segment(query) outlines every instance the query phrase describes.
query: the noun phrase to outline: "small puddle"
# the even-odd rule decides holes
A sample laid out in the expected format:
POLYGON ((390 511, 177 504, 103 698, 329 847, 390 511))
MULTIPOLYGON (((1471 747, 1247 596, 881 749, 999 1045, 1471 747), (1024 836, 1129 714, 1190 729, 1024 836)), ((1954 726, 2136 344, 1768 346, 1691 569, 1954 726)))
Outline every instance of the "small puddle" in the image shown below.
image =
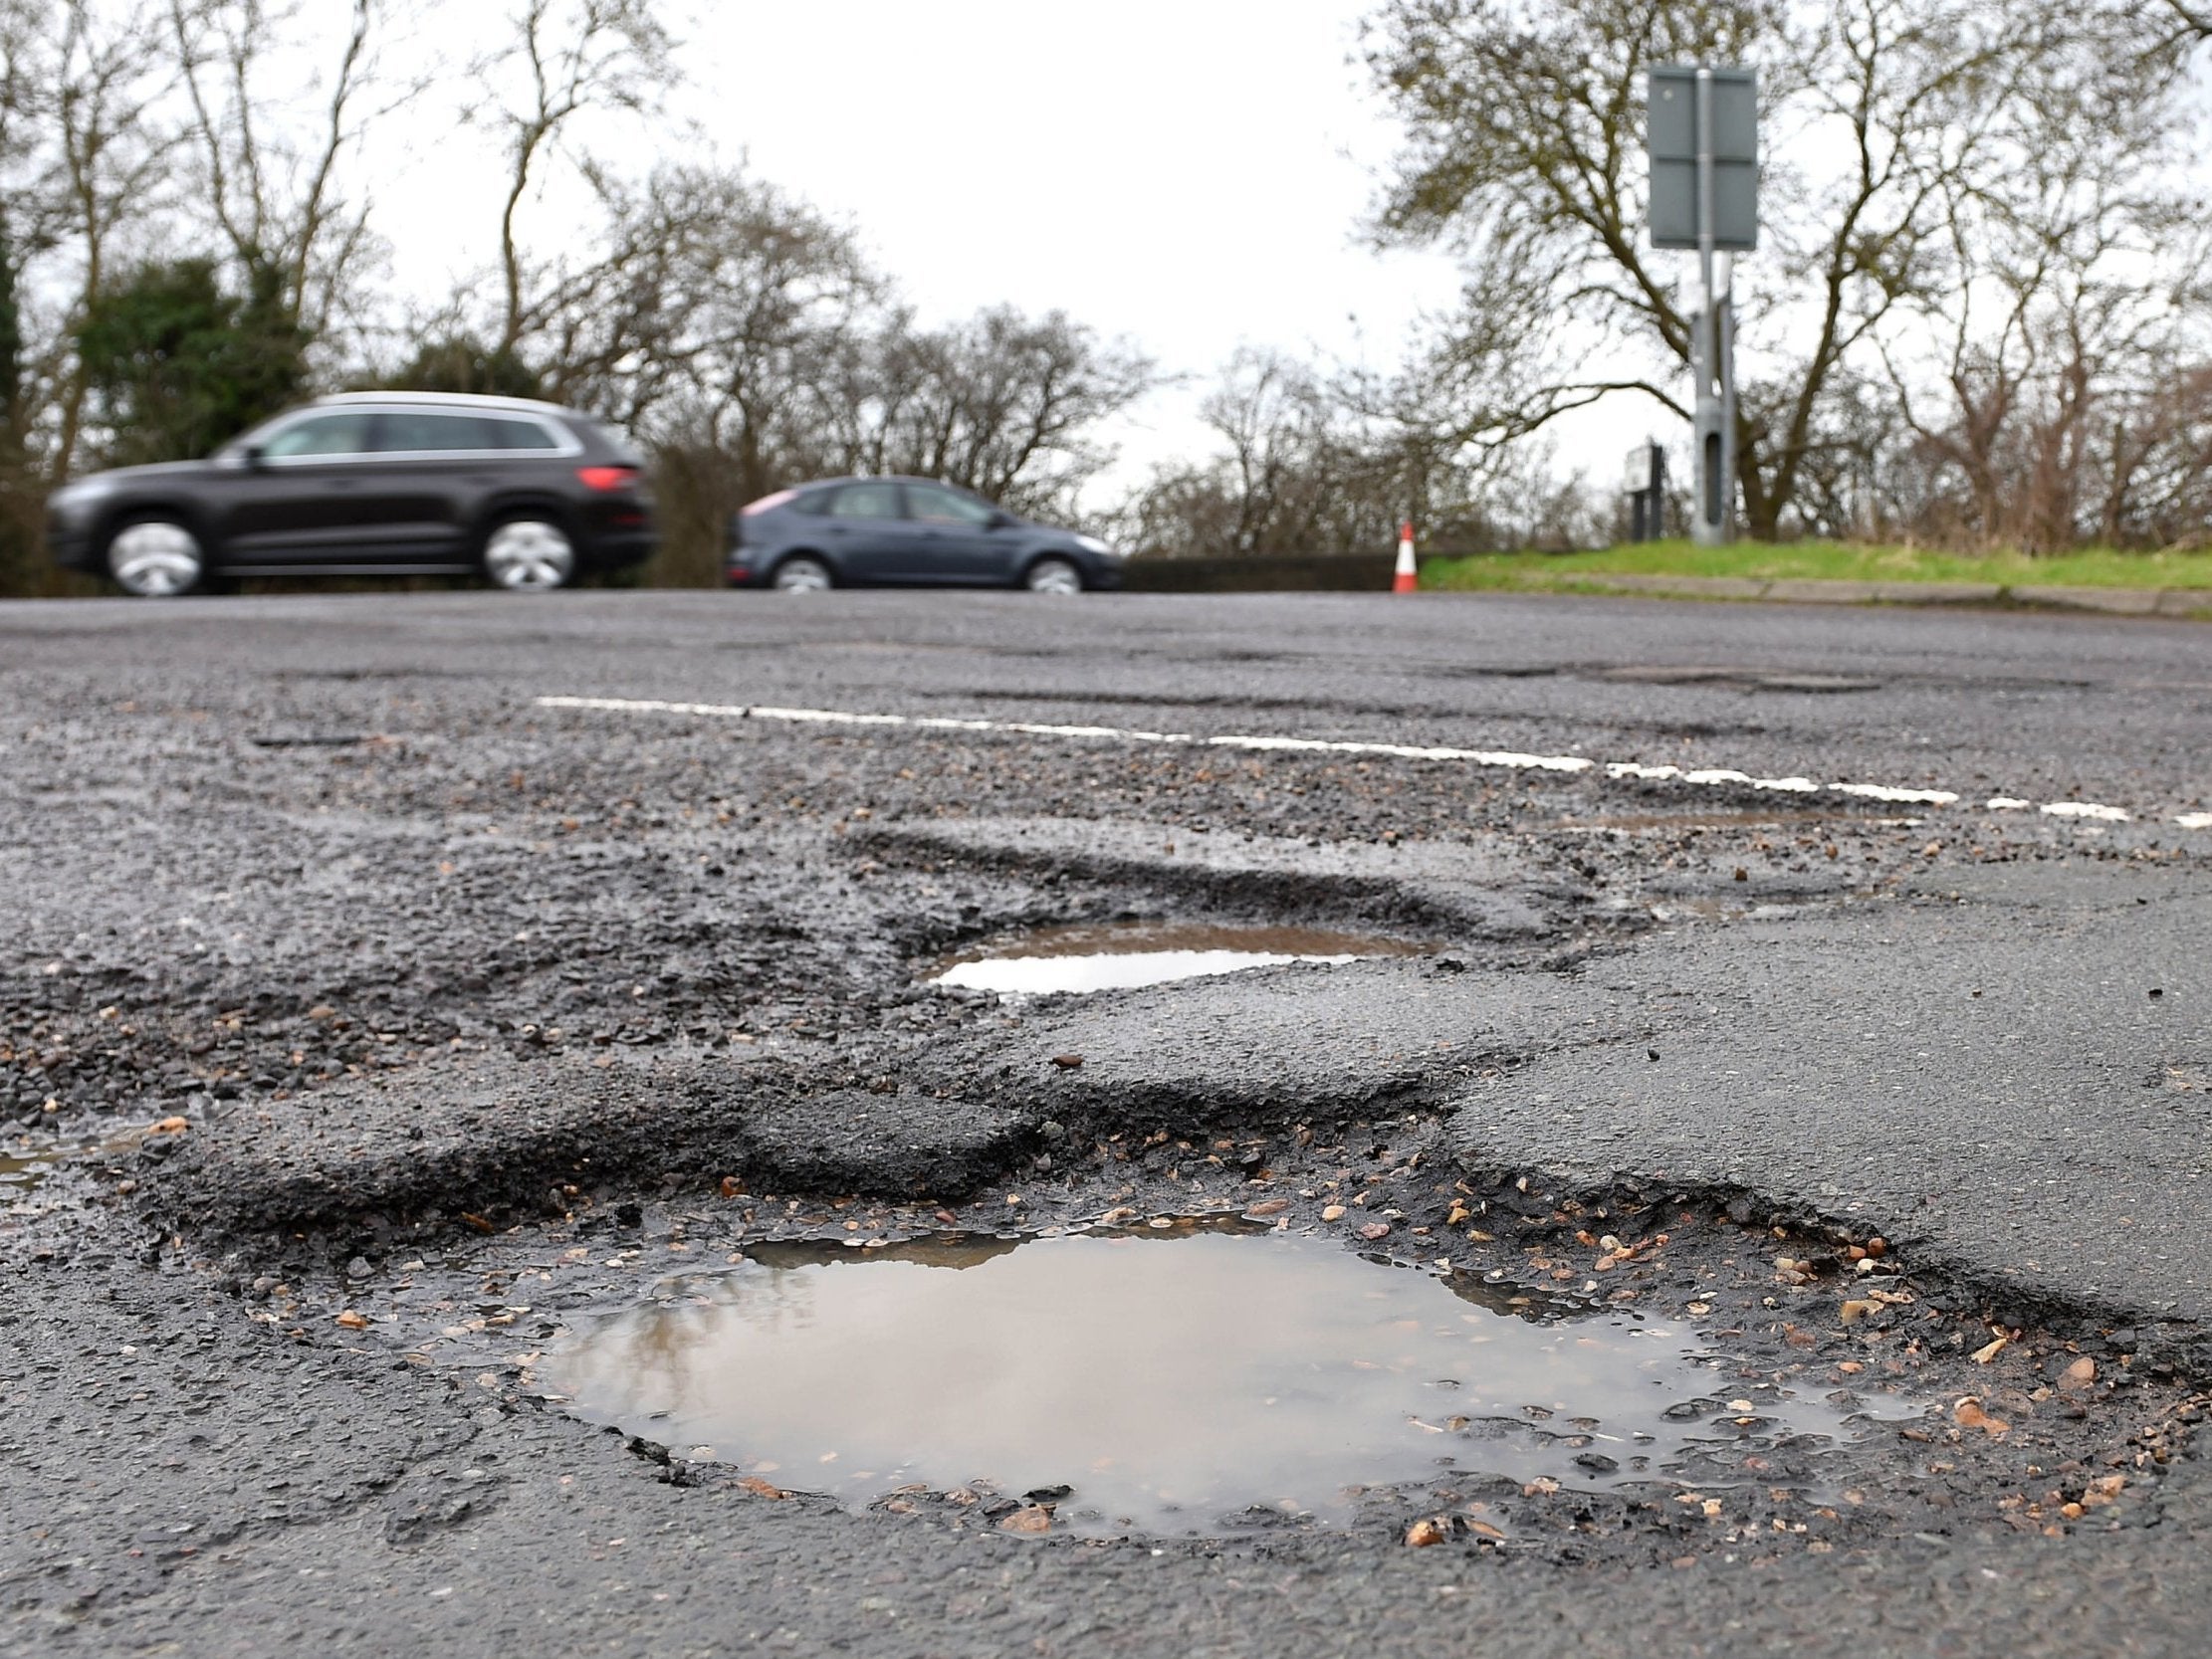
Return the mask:
POLYGON ((102 1141, 65 1142, 36 1134, 21 1137, 0 1147, 0 1200, 20 1198, 37 1188, 66 1164, 107 1154, 132 1151, 158 1131, 160 1126, 139 1126, 125 1129, 102 1141))
POLYGON ((1174 923, 1139 923, 1050 928, 949 958, 928 982, 1015 996, 1128 988, 1294 962, 1341 964, 1365 958, 1426 954, 1432 947, 1382 935, 1300 928, 1227 926, 1174 923))
POLYGON ((54 1151, 40 1151, 27 1154, 19 1151, 0 1155, 0 1194, 18 1194, 36 1187, 50 1174, 61 1154, 54 1151))
POLYGON ((37 1188, 66 1163, 108 1149, 109 1143, 63 1143, 46 1137, 24 1136, 0 1147, 0 1200, 22 1196, 37 1188))
POLYGON ((1206 1533, 1256 1508, 1334 1526, 1353 1519, 1362 1489, 1484 1474, 1591 1490, 1642 1482, 1741 1480, 1745 1455, 1805 1435, 1846 1440, 1858 1416, 1909 1414, 1894 1397, 1803 1394, 1720 1371, 1693 1330, 1616 1310, 1601 1311, 1467 1273, 1409 1268, 1348 1252, 1334 1240, 1186 1222, 1161 1232, 1080 1234, 1031 1240, 952 1235, 870 1249, 764 1244, 729 1272, 668 1280, 653 1303, 595 1321, 546 1356, 541 1373, 573 1413, 793 1488, 862 1504, 898 1489, 984 1486, 1008 1496, 1042 1492, 1055 1507, 1054 1529, 1094 1535, 1206 1533))

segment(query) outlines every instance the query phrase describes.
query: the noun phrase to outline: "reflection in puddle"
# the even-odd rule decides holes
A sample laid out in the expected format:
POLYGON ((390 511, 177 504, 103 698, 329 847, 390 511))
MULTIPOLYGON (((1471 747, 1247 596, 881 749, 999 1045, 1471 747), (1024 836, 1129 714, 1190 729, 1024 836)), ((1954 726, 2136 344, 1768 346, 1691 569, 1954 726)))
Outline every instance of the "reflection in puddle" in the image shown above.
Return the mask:
POLYGON ((958 1236, 870 1250, 762 1245, 736 1270, 666 1282, 658 1301, 589 1325, 545 1361, 544 1375, 577 1414, 803 1489, 862 1503, 910 1483, 941 1491, 980 1482, 1006 1494, 1065 1487, 1054 1526, 1093 1534, 1202 1532, 1254 1505, 1337 1525, 1352 1518, 1359 1487, 1484 1474, 1588 1489, 1740 1469, 1745 1448, 1803 1434, 1843 1439, 1862 1404, 1722 1378, 1686 1329, 1561 1304, 1514 1286, 1362 1259, 1325 1238, 1181 1227, 1162 1233, 1015 1240, 958 1236))
POLYGON ((0 1200, 26 1196, 67 1164, 108 1154, 131 1152, 150 1137, 185 1126, 181 1117, 150 1126, 132 1126, 100 1141, 66 1142, 36 1132, 18 1137, 13 1142, 0 1147, 0 1200))
POLYGON ((18 1153, 0 1154, 0 1193, 26 1191, 38 1185, 52 1170, 60 1154, 52 1151, 42 1151, 26 1155, 18 1153))
POLYGON ((1136 987, 1290 962, 1340 964, 1363 958, 1423 954, 1430 947, 1380 935, 1298 928, 1140 923, 1047 929, 952 958, 930 982, 1020 996, 1136 987))
POLYGON ((25 1194, 38 1187, 64 1163, 108 1148, 103 1144, 64 1144, 47 1138, 26 1136, 0 1149, 0 1200, 25 1194))

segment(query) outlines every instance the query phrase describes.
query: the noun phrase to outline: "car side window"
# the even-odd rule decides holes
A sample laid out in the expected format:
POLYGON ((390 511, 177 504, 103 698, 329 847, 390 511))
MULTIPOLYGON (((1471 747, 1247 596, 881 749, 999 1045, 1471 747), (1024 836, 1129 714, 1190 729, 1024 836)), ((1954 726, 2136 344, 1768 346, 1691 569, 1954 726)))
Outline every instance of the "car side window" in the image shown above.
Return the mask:
POLYGON ((988 524, 995 518, 995 510, 985 503, 950 489, 934 486, 909 486, 907 493, 912 517, 926 522, 974 527, 988 524))
POLYGON ((484 447, 508 451, 551 451, 559 447, 553 435, 536 421, 483 416, 478 423, 484 430, 487 440, 484 447))
POLYGON ((905 517, 898 486, 890 483, 868 483, 848 486, 839 490, 828 505, 828 516, 838 518, 893 519, 905 517))
POLYGON ((305 418, 272 435, 262 446, 262 455, 268 459, 317 458, 362 455, 368 452, 370 417, 368 411, 351 410, 305 418))
POLYGON ((375 449, 382 453, 480 452, 501 447, 496 434, 486 429, 495 424, 479 416, 390 409, 380 415, 375 431, 375 449))

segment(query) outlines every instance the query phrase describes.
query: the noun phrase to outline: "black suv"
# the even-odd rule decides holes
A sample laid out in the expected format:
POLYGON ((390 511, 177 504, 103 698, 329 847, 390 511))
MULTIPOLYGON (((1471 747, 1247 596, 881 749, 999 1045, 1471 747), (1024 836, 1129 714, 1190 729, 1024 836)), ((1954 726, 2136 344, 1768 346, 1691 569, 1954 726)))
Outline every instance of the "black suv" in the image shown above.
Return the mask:
POLYGON ((275 417, 200 461, 116 469, 88 476, 57 491, 49 500, 49 543, 58 564, 111 576, 131 595, 168 596, 203 587, 221 575, 380 575, 482 572, 500 587, 521 591, 557 589, 585 570, 636 563, 654 551, 656 536, 638 455, 583 414, 542 402, 457 395, 369 393, 331 397, 275 417))

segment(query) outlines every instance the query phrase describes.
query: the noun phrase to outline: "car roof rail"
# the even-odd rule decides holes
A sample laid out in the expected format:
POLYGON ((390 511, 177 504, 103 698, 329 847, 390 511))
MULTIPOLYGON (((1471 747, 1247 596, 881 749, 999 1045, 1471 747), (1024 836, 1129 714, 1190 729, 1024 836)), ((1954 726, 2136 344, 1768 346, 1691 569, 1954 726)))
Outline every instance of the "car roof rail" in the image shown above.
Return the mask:
POLYGON ((316 400, 320 404, 413 404, 487 409, 507 409, 520 412, 571 414, 577 413, 552 401, 480 394, 393 390, 370 390, 329 394, 316 400))

